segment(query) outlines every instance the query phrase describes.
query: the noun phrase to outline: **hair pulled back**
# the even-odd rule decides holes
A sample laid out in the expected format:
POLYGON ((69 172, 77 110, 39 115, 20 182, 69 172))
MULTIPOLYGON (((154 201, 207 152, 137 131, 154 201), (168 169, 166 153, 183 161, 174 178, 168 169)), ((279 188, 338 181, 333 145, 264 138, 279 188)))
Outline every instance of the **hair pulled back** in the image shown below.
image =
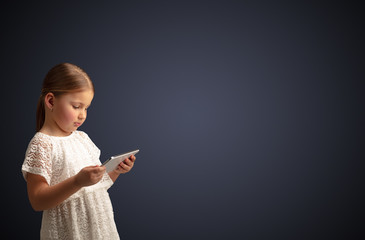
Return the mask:
POLYGON ((94 86, 92 82, 86 72, 79 67, 73 64, 69 63, 61 63, 51 68, 45 77, 42 87, 41 94, 39 98, 37 106, 36 119, 36 131, 39 131, 42 127, 45 121, 45 96, 49 93, 53 93, 55 97, 60 96, 64 94, 91 89, 94 93, 94 86))

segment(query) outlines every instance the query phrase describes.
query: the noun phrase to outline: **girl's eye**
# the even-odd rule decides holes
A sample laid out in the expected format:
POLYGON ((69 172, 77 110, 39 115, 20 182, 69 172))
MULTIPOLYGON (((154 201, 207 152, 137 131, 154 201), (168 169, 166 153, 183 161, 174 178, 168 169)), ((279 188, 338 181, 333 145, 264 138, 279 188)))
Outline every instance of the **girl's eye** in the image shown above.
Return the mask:
POLYGON ((81 107, 77 106, 73 106, 74 109, 79 109, 81 107))

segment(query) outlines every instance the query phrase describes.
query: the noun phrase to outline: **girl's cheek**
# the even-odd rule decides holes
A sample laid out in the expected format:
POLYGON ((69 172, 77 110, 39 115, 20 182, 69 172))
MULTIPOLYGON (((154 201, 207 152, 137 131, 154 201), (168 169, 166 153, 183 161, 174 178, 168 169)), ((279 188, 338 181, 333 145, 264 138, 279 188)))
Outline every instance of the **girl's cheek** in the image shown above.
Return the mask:
POLYGON ((75 118, 75 114, 76 115, 72 109, 67 109, 69 108, 65 107, 61 109, 61 116, 62 114, 61 119, 66 123, 73 122, 75 118))
POLYGON ((73 110, 69 110, 67 113, 67 120, 71 122, 75 121, 75 120, 77 117, 77 112, 73 110))

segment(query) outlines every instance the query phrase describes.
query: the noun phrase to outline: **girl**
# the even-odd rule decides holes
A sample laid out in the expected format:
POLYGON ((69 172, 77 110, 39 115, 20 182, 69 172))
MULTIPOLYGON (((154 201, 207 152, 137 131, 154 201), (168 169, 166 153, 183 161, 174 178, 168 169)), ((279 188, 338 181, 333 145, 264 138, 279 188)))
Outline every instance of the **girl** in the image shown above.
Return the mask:
POLYGON ((37 108, 37 132, 29 144, 22 167, 22 173, 27 183, 27 187, 29 200, 34 210, 43 212, 40 237, 46 239, 120 239, 114 221, 112 205, 107 190, 116 180, 120 174, 128 172, 132 169, 136 158, 132 156, 124 161, 112 172, 106 173, 99 159, 100 151, 94 144, 86 133, 77 130, 86 119, 87 109, 90 105, 94 95, 94 86, 88 75, 81 68, 69 63, 63 63, 52 68, 45 77, 37 108))

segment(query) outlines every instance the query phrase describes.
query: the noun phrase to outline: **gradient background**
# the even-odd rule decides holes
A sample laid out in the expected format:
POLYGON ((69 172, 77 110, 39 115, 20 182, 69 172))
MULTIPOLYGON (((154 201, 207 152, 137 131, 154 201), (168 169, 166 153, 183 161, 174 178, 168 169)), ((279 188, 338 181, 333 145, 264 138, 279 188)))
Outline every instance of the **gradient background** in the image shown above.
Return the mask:
POLYGON ((70 62, 80 66, 90 75, 97 89, 86 123, 79 129, 86 132, 102 151, 101 160, 125 151, 140 149, 133 171, 120 177, 110 191, 115 213, 115 220, 122 239, 352 239, 355 235, 364 237, 364 125, 365 119, 364 100, 364 8, 346 2, 326 3, 302 1, 275 2, 249 1, 121 1, 104 4, 48 1, 42 4, 14 2, 2 7, 2 82, 1 87, 2 119, 2 218, 2 237, 38 239, 42 214, 31 210, 20 169, 28 143, 34 134, 36 105, 44 76, 50 68, 61 62, 70 62))

